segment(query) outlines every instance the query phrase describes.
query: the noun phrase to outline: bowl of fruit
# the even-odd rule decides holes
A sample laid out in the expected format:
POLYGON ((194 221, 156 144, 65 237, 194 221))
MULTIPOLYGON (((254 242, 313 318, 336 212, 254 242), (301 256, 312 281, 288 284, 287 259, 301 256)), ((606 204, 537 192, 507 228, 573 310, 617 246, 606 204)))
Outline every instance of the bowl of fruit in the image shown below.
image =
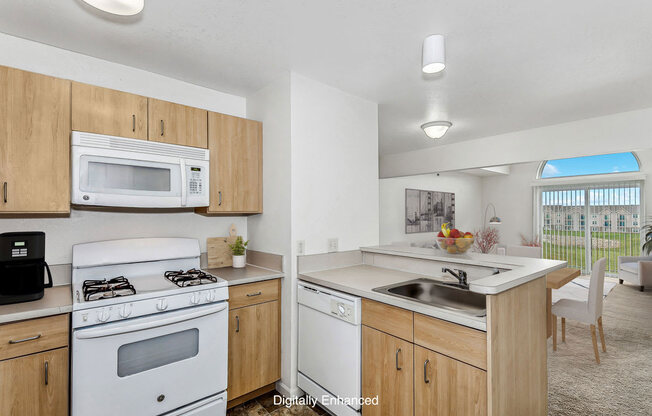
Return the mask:
POLYGON ((444 223, 442 226, 440 231, 435 239, 439 248, 451 254, 460 254, 464 253, 472 247, 474 243, 474 235, 469 232, 463 232, 455 228, 450 228, 448 223, 444 223))

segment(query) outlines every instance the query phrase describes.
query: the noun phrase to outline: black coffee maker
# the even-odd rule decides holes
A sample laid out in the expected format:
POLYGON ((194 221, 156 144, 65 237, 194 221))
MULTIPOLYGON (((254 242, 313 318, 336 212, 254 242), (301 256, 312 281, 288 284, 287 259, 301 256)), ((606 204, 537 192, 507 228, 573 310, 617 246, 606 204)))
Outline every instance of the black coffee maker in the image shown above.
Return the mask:
POLYGON ((45 232, 11 232, 0 234, 0 304, 6 304, 30 301, 41 299, 44 295, 44 288, 52 286, 52 277, 48 266, 44 259, 45 249, 45 232), (44 283, 44 273, 47 269, 48 283, 44 283))

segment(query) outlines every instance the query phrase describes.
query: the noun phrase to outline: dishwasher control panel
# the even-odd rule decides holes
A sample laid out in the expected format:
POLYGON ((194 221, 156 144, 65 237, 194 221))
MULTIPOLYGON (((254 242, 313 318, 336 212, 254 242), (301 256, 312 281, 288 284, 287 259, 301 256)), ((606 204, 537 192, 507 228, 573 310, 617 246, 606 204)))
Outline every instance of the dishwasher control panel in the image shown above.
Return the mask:
POLYGON ((335 299, 331 299, 330 302, 331 309, 331 313, 339 318, 349 322, 354 323, 355 317, 352 305, 348 304, 344 302, 341 302, 335 299))

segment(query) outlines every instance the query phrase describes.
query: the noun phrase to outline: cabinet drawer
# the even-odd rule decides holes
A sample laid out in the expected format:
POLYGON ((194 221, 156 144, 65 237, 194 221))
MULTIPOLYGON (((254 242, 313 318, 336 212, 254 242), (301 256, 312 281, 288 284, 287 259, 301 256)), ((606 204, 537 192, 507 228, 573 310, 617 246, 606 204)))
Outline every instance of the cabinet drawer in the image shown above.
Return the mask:
POLYGON ((6 359, 52 349, 62 347, 68 346, 69 334, 69 314, 63 314, 54 316, 29 320, 6 324, 0 326, 0 360, 6 359))
POLYGON ((275 279, 266 281, 240 285, 229 287, 229 301, 230 309, 234 309, 250 305, 257 304, 274 300, 278 300, 280 296, 280 279, 275 279))
POLYGON ((486 333, 482 331, 477 330, 460 325, 415 313, 414 320, 414 343, 429 349, 482 369, 486 370, 487 344, 486 333))
POLYGON ((377 329, 381 331, 412 342, 413 340, 413 312, 386 304, 367 299, 362 299, 362 324, 377 329))

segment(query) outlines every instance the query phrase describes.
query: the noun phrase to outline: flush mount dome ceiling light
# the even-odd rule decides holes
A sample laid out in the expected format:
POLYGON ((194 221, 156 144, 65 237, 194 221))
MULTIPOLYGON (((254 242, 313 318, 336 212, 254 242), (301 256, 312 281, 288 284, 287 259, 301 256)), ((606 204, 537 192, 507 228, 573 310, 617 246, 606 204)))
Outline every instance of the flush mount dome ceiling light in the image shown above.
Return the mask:
POLYGON ((433 139, 439 139, 443 137, 452 125, 452 123, 448 121, 433 121, 421 125, 421 127, 427 136, 433 139))
POLYGON ((423 43, 422 62, 422 70, 424 73, 431 74, 442 71, 445 67, 445 51, 444 36, 436 34, 426 37, 423 43))
POLYGON ((86 3, 98 9, 108 13, 124 16, 131 16, 140 13, 144 7, 144 0, 82 0, 86 3))

